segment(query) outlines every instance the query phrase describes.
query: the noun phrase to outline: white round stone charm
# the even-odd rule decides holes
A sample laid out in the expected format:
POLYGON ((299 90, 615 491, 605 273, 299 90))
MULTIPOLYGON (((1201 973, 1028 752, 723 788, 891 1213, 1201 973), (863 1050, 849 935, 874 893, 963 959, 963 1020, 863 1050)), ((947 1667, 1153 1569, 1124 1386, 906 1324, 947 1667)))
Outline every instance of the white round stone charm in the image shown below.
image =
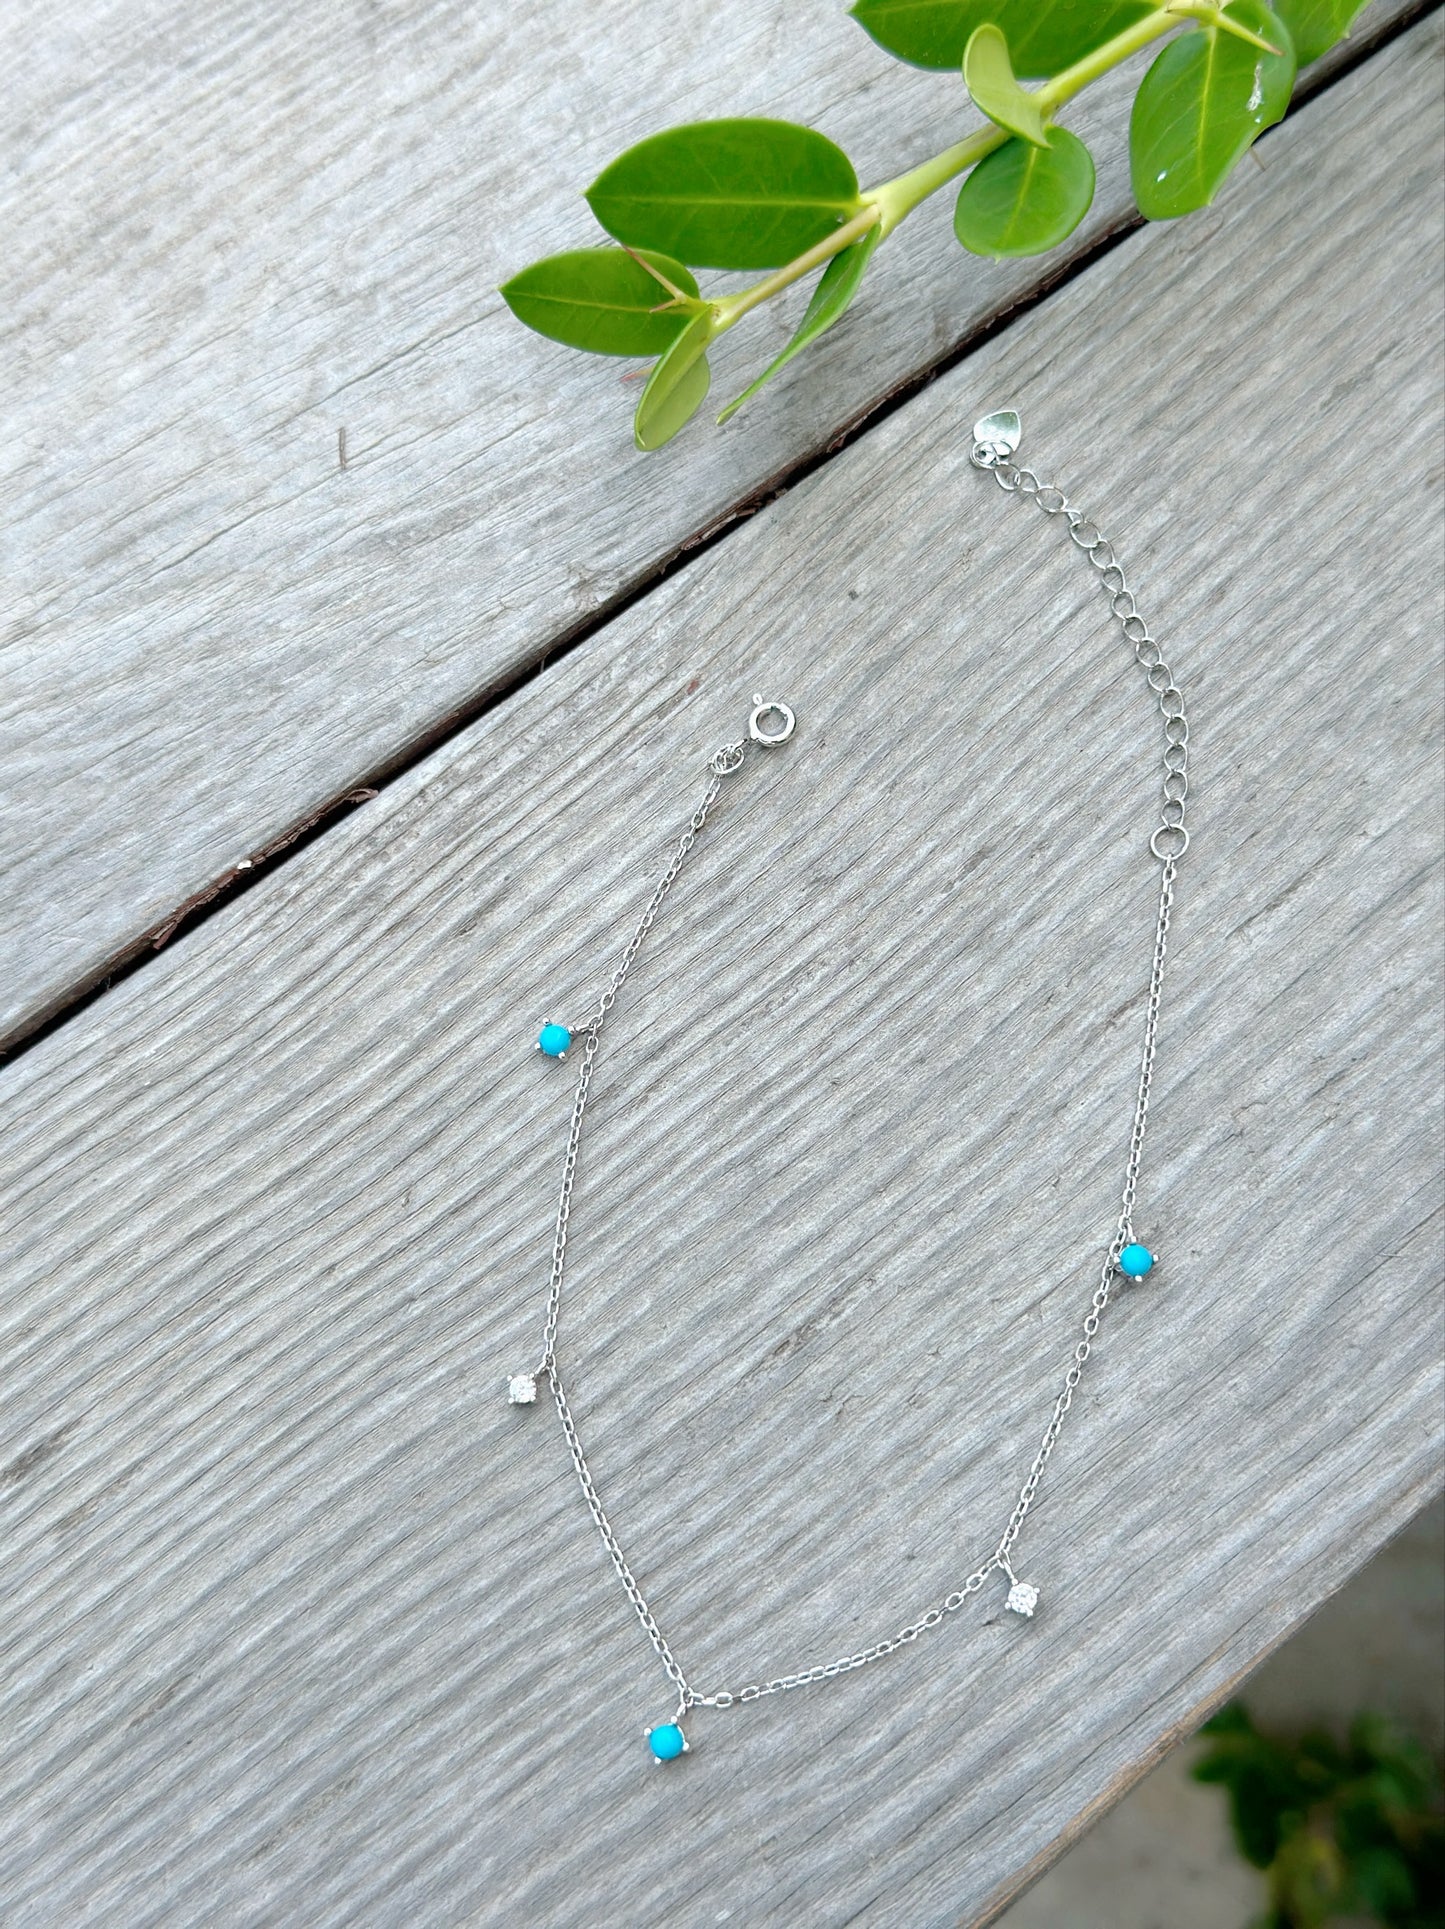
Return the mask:
POLYGON ((509 1403, 519 1405, 536 1403, 538 1393, 536 1377, 529 1373, 518 1373, 511 1376, 508 1382, 507 1395, 509 1403))
POLYGON ((1039 1599, 1039 1590, 1030 1583, 1013 1580, 1006 1602, 1007 1608, 1027 1618, 1032 1618, 1039 1599))

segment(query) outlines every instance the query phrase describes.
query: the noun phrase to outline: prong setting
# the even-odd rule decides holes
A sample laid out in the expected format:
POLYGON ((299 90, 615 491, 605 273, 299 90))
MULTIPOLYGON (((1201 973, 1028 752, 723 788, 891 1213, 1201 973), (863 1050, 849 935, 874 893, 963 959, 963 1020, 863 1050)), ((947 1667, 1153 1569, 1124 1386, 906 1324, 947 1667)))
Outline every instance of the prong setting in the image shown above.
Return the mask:
POLYGON ((1031 1583, 1013 1580, 1006 1602, 1007 1608, 1025 1618, 1033 1618, 1039 1599, 1039 1590, 1031 1583))
POLYGON ((644 1731, 656 1765, 660 1767, 690 1751, 690 1747, 683 1730, 676 1720, 654 1725, 644 1731))
POLYGON ((572 1043, 573 1035, 569 1027, 550 1020, 541 1027, 536 1043, 536 1050, 544 1056, 558 1060, 565 1059, 572 1043))

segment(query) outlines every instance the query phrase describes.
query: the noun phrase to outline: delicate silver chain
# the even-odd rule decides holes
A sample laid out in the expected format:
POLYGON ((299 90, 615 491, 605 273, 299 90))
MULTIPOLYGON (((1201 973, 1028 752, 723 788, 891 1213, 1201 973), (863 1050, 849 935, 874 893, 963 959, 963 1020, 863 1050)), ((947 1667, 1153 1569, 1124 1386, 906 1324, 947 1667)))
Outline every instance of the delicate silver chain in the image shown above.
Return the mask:
POLYGON ((601 1502, 579 1438, 555 1355, 571 1206, 583 1121, 602 1031, 622 985, 721 790, 723 779, 741 768, 746 752, 742 742, 721 747, 709 762, 710 782, 674 849, 631 938, 591 1017, 582 1028, 583 1052, 577 1080, 555 1224, 551 1273, 539 1375, 547 1376, 583 1496, 617 1574, 649 1640, 679 1694, 679 1713, 692 1699, 688 1685, 626 1559, 601 1502))
MULTIPOLYGON (((991 1572, 1000 1571, 1018 1588, 1010 1558, 1077 1390, 1117 1278, 1120 1256, 1133 1237, 1132 1225, 1149 1110, 1166 952, 1178 862, 1190 842, 1184 821, 1187 792, 1188 729, 1183 696, 1138 610, 1112 546, 1093 522, 1070 504, 1063 492, 1011 460, 1018 438, 1017 418, 1006 412, 978 424, 970 460, 979 468, 991 470, 1004 491, 1033 499, 1046 515, 1064 517, 1072 540, 1098 570, 1113 613, 1154 691, 1165 720, 1164 782, 1160 821, 1148 843, 1162 876, 1145 1018, 1143 1049, 1119 1216, 1086 1317, 1044 1434, 1001 1538, 988 1558, 921 1618, 855 1652, 743 1687, 702 1693, 692 1686, 659 1627, 605 1513, 579 1438, 555 1355, 572 1199, 583 1121, 603 1028, 623 983, 728 777, 743 767, 747 743, 726 744, 710 759, 708 788, 679 839, 604 993, 580 1032, 582 1047, 556 1219, 541 1361, 537 1370, 549 1383, 585 1502, 628 1598, 677 1695, 676 1720, 692 1707, 725 1708, 850 1672, 909 1644, 944 1621, 982 1587, 991 1572)), ((749 732, 753 741, 766 745, 785 741, 794 724, 787 707, 757 700, 749 732), (782 732, 766 733, 759 725, 773 711, 787 720, 782 732)))
MULTIPOLYGON (((1182 858, 1190 839, 1184 822, 1188 783, 1188 726, 1183 695, 1135 603, 1113 547, 1094 522, 1071 504, 1061 489, 1042 483, 1032 470, 1012 463, 1012 441, 976 440, 971 456, 975 466, 992 471, 1002 489, 1031 498, 1047 516, 1064 516, 1072 542, 1082 550, 1097 570, 1111 609, 1155 693, 1165 724, 1164 779, 1160 823, 1150 840, 1151 853, 1160 861, 1182 858)), ((986 418, 976 429, 987 431, 995 418, 986 418)))
POLYGON ((678 841, 666 867, 596 1009, 581 1030, 585 1042, 573 1108, 555 1225, 551 1274, 540 1372, 552 1372, 564 1270, 570 1210, 582 1124, 602 1029, 623 984, 722 787, 722 779, 741 767, 746 750, 740 742, 722 747, 710 761, 711 778, 707 790, 678 841))

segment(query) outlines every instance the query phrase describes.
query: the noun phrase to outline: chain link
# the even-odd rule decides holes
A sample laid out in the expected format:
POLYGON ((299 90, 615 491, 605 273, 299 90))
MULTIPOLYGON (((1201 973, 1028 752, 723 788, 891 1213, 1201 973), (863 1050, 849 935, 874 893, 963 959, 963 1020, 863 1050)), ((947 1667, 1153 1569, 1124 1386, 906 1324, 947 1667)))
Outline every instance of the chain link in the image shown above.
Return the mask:
POLYGON ((1145 1035, 1121 1208, 1114 1239, 1104 1260, 1099 1281, 1045 1433, 995 1554, 995 1560, 1007 1570, 1008 1557, 1029 1511, 1087 1362, 1116 1278, 1119 1255, 1132 1238, 1132 1220, 1148 1116, 1168 931, 1173 901, 1176 861, 1171 858, 1164 862, 1149 991, 1146 1004, 1145 1035))
POLYGON ((725 778, 740 770, 746 754, 744 743, 731 743, 718 750, 709 762, 710 780, 666 866, 596 1008, 580 1030, 584 1043, 574 1098, 555 1223, 551 1272, 539 1373, 548 1380, 584 1499, 614 1568, 652 1646, 679 1695, 679 1714, 692 1702, 692 1692, 632 1572, 600 1500, 580 1439, 556 1360, 555 1349, 565 1271, 570 1213, 584 1118, 603 1028, 626 978, 719 795, 725 778))
POLYGON ((1145 1035, 1120 1215, 1083 1327, 1042 1440, 1007 1525, 994 1553, 938 1606, 894 1635, 854 1654, 738 1690, 702 1696, 685 1689, 688 1704, 723 1707, 829 1678, 891 1653, 935 1627, 983 1585, 989 1573, 999 1570, 1014 1579, 1009 1557, 1032 1504, 1087 1362, 1116 1278, 1118 1257, 1132 1237, 1132 1220, 1148 1116, 1169 923, 1173 902, 1176 862, 1170 858, 1164 865, 1145 1021, 1145 1035))
POLYGON ((580 1029, 585 1041, 574 1100, 555 1225, 550 1284, 546 1312, 542 1358, 538 1371, 548 1373, 552 1370, 564 1272, 571 1203, 583 1122, 602 1030, 624 982, 722 788, 723 779, 741 768, 746 746, 736 743, 722 747, 710 760, 711 779, 703 797, 676 846, 594 1012, 580 1029))
POLYGON ((1031 469, 1015 464, 998 444, 975 443, 971 458, 976 467, 991 471, 1004 492, 1030 498, 1045 515, 1065 518, 1071 539, 1098 571, 1112 611, 1145 674, 1165 721, 1164 775, 1160 821, 1148 842, 1151 852, 1159 862, 1178 861, 1189 847, 1189 833, 1184 823, 1188 784, 1188 725, 1183 695, 1138 609, 1112 544, 1093 521, 1074 506, 1059 487, 1042 483, 1031 469))
MULTIPOLYGON (((1012 461, 1010 447, 979 441, 971 452, 974 465, 992 472, 1004 491, 1032 499, 1046 515, 1065 517, 1071 539, 1098 571, 1111 608, 1147 677, 1165 721, 1164 783, 1160 820, 1148 844, 1162 871, 1139 1076, 1119 1217, 1085 1319, 1042 1439, 995 1551, 938 1604, 894 1633, 854 1652, 738 1688, 698 1692, 676 1659, 624 1555, 598 1494, 565 1392, 555 1353, 566 1260, 569 1221, 583 1122, 602 1032, 619 992, 728 777, 742 767, 748 746, 742 742, 725 745, 709 761, 710 782, 679 840, 594 1011, 581 1030, 583 1045, 559 1196, 539 1375, 547 1377, 585 1503, 637 1617, 677 1694, 676 1720, 692 1707, 725 1708, 846 1674, 909 1645, 957 1611, 996 1570, 1015 1580, 1010 1557, 1038 1491, 1112 1295, 1123 1249, 1130 1241, 1148 1119, 1168 937, 1178 862, 1190 843, 1184 820, 1188 786, 1188 726, 1182 694, 1149 631, 1107 537, 1058 489, 1012 461)), ((759 701, 750 734, 759 743, 784 742, 792 729, 791 711, 759 701), (786 730, 775 736, 760 733, 757 720, 770 709, 786 715, 786 730)))
POLYGON ((723 1708, 834 1677, 853 1670, 898 1650, 937 1626, 982 1587, 989 1573, 1002 1564, 996 1555, 984 1563, 938 1605, 928 1610, 918 1621, 905 1626, 896 1633, 865 1648, 824 1663, 734 1690, 721 1690, 705 1695, 686 1690, 686 1705, 723 1708))

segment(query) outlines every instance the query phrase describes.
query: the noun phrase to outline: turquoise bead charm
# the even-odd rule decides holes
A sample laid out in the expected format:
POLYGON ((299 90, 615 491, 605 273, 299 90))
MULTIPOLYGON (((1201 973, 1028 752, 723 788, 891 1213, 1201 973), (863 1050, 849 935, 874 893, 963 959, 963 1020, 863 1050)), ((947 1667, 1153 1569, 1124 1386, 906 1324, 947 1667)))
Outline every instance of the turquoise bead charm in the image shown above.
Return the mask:
POLYGON ((564 1058, 572 1040, 572 1034, 568 1028, 552 1021, 543 1025, 537 1040, 537 1048, 542 1054, 555 1059, 564 1058))
POLYGON ((690 1749, 681 1727, 676 1722, 668 1722, 653 1727, 647 1731, 647 1740, 655 1761, 660 1764, 679 1758, 690 1749))
POLYGON ((1135 1242, 1125 1246, 1120 1253, 1118 1261, 1119 1270, 1128 1278, 1141 1279, 1149 1273, 1155 1264, 1155 1256, 1142 1244, 1135 1242))

